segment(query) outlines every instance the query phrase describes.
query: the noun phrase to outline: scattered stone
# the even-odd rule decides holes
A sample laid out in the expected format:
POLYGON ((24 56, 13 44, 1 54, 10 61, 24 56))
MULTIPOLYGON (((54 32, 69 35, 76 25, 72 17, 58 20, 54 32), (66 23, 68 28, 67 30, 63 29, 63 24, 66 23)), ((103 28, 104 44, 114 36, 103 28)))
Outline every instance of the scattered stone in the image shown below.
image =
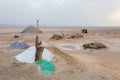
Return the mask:
POLYGON ((49 39, 54 40, 60 40, 64 38, 64 37, 60 35, 55 34, 49 39))
POLYGON ((14 35, 14 38, 19 38, 19 36, 18 35, 14 35))
POLYGON ((87 43, 83 45, 84 50, 85 49, 89 48, 90 49, 99 49, 106 48, 106 46, 104 44, 96 42, 92 42, 94 43, 87 43))
POLYGON ((70 73, 74 73, 74 71, 73 70, 69 70, 70 73))
POLYGON ((26 49, 30 47, 29 45, 24 42, 20 41, 13 41, 10 46, 11 49, 26 49))
MULTIPOLYGON (((24 29, 21 33, 35 33, 36 31, 34 26, 28 26, 28 27, 24 29)), ((39 33, 41 33, 43 32, 39 30, 39 33)))

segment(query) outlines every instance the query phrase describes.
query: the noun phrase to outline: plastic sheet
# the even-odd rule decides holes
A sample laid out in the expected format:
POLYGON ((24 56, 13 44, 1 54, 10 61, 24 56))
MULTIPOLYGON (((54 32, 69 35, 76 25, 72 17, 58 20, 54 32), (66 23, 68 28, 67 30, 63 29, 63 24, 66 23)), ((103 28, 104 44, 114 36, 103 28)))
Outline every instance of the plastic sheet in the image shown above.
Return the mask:
POLYGON ((29 45, 24 42, 20 41, 13 41, 10 46, 11 49, 26 49, 30 47, 29 45))
POLYGON ((37 62, 35 62, 36 66, 38 66, 40 68, 40 72, 45 75, 49 75, 54 74, 55 70, 55 66, 50 62, 45 60, 41 60, 37 62))
MULTIPOLYGON (((36 50, 35 46, 29 48, 28 49, 16 56, 16 60, 17 60, 21 62, 32 63, 35 61, 35 54, 36 50)), ((44 48, 42 55, 42 59, 47 60, 45 61, 50 61, 52 59, 53 55, 48 49, 44 48)))

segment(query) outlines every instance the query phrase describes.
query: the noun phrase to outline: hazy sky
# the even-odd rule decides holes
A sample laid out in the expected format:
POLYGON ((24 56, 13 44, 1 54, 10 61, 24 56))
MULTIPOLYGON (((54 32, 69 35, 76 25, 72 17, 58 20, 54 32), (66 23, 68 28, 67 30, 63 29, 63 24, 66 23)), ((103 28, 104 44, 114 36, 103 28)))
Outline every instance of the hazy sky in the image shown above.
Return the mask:
POLYGON ((120 24, 120 0, 0 0, 0 24, 35 24, 35 20, 38 19, 40 20, 40 24, 42 25, 46 25, 50 26, 54 25, 63 26, 102 26, 106 25, 115 26, 119 26, 120 24))

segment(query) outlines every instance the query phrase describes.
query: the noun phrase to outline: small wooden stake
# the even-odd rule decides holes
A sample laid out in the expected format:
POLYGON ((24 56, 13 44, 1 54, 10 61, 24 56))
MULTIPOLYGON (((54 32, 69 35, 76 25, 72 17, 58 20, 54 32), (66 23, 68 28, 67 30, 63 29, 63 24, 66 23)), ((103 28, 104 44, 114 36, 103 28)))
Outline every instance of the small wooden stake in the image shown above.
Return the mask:
POLYGON ((37 24, 36 31, 37 36, 39 36, 39 20, 37 20, 37 24))

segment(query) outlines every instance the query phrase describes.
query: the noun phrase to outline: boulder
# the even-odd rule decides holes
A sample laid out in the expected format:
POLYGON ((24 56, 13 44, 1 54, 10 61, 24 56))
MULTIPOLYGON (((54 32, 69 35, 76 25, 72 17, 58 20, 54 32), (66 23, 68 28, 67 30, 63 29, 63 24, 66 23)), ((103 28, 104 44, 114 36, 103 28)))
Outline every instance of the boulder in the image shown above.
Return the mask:
POLYGON ((14 38, 19 38, 19 36, 18 35, 14 35, 14 38))
POLYGON ((86 33, 88 33, 88 30, 86 29, 82 29, 82 33, 88 34, 86 33))
POLYGON ((104 44, 96 42, 92 42, 94 43, 87 43, 83 45, 84 50, 85 49, 89 48, 90 49, 99 49, 106 48, 106 46, 104 44))

